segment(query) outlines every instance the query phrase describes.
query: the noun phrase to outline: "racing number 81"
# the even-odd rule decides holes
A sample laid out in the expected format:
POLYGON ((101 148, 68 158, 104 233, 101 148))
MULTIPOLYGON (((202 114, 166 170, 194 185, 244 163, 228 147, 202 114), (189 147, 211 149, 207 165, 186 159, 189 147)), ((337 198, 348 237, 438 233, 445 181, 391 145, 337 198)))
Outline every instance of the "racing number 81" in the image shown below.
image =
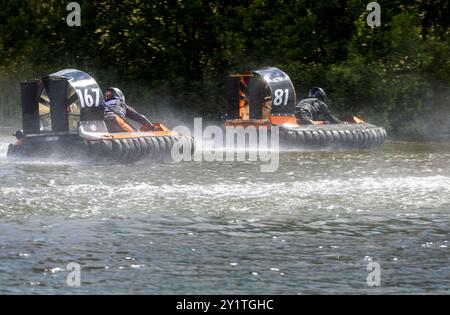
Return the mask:
POLYGON ((101 93, 100 88, 94 88, 90 89, 83 89, 83 93, 82 90, 76 89, 76 92, 80 101, 81 108, 90 107, 98 107, 100 102, 100 95, 101 93), (95 97, 92 95, 95 94, 95 97))
POLYGON ((277 106, 282 105, 286 105, 288 104, 289 94, 289 89, 285 89, 283 92, 283 89, 276 89, 274 93, 275 99, 274 97, 273 105, 277 106))

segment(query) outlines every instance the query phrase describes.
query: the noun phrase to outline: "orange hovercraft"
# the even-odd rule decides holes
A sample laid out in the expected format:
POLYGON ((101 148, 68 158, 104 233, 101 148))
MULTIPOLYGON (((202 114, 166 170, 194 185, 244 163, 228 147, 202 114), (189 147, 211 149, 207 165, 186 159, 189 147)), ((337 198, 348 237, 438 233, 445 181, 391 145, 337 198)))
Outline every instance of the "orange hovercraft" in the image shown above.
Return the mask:
POLYGON ((294 114, 297 101, 294 87, 288 75, 279 69, 271 66, 259 69, 230 75, 227 80, 227 112, 223 115, 225 127, 235 127, 240 126, 244 127, 253 126, 257 128, 266 126, 269 130, 274 126, 279 126, 280 144, 286 149, 333 150, 364 149, 376 148, 382 145, 386 137, 385 129, 365 122, 356 116, 345 117, 341 119, 344 123, 332 124, 326 121, 316 121, 311 125, 305 125, 299 124, 294 114))

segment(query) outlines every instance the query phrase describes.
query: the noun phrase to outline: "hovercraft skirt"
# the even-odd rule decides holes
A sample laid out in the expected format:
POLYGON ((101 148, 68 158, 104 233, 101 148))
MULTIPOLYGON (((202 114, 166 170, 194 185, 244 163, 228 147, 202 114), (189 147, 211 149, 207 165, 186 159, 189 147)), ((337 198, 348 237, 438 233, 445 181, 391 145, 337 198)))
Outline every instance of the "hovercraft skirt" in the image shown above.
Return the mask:
POLYGON ((166 161, 170 161, 174 160, 172 151, 182 153, 187 152, 192 156, 195 149, 195 143, 193 137, 176 134, 178 135, 150 136, 135 137, 127 138, 123 137, 119 138, 101 139, 87 139, 80 137, 75 141, 69 141, 65 136, 51 141, 44 141, 41 137, 25 138, 23 142, 20 146, 14 145, 10 145, 8 152, 8 157, 19 158, 32 158, 81 159, 86 159, 94 161, 102 161, 133 162, 141 160, 166 161))
POLYGON ((97 159, 111 159, 116 161, 133 162, 144 159, 158 161, 169 161, 173 160, 172 155, 172 151, 176 145, 176 150, 187 150, 192 155, 194 151, 194 141, 192 137, 179 135, 175 136, 145 137, 134 138, 112 139, 90 140, 86 141, 84 145, 87 154, 90 158, 97 159))
POLYGON ((318 125, 301 125, 291 128, 280 126, 280 144, 288 149, 330 150, 366 149, 376 148, 382 145, 386 137, 386 132, 384 128, 365 123, 361 124, 340 124, 318 125))

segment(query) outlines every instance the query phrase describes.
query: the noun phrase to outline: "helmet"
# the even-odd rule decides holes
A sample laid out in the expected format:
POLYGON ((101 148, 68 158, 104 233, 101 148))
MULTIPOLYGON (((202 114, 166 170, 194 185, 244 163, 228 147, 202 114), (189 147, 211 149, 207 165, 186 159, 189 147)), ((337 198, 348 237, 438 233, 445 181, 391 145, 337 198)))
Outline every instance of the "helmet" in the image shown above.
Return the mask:
POLYGON ((12 135, 15 136, 17 140, 20 140, 24 138, 24 135, 22 130, 19 130, 17 131, 12 135))
POLYGON ((123 102, 125 102, 125 97, 123 93, 120 89, 114 87, 110 87, 106 89, 104 95, 105 101, 107 101, 113 99, 117 99, 123 102))
POLYGON ((317 98, 322 101, 324 101, 326 97, 326 93, 325 92, 322 88, 318 87, 313 87, 310 91, 309 90, 308 97, 313 98, 317 98))

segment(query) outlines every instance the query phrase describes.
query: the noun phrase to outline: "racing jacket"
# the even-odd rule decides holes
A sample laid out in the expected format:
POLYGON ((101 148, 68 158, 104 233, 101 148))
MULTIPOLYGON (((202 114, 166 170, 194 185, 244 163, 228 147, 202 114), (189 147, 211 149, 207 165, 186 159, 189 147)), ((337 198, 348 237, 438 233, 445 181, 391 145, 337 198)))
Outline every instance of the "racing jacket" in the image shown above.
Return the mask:
POLYGON ((339 119, 330 114, 329 110, 326 104, 322 101, 316 98, 308 98, 300 101, 297 105, 294 112, 295 117, 300 120, 301 124, 313 124, 313 120, 318 120, 321 115, 327 120, 331 123, 342 123, 339 119))
POLYGON ((133 120, 143 125, 154 126, 145 116, 140 114, 135 110, 131 107, 117 99, 112 99, 105 102, 105 120, 113 120, 117 114, 122 119, 128 118, 133 120))

